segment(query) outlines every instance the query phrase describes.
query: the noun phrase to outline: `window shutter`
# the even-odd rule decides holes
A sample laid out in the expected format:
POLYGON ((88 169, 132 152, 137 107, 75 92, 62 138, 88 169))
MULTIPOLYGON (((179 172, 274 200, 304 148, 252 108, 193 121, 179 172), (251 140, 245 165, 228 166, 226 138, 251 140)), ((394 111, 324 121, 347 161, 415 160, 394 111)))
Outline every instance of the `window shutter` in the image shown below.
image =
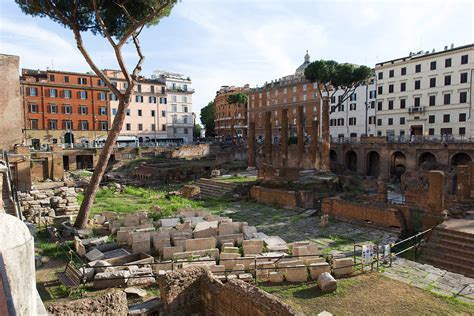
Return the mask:
POLYGON ((29 96, 30 96, 30 90, 31 88, 30 87, 26 87, 26 95, 29 96))
POLYGON ((49 97, 50 95, 50 89, 45 89, 45 93, 46 97, 49 97))

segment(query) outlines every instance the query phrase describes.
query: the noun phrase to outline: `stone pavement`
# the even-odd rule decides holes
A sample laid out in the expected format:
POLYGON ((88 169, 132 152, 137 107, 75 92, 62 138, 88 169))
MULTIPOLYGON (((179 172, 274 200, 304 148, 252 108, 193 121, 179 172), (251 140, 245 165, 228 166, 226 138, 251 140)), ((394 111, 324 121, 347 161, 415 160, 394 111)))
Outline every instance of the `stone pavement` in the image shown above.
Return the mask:
POLYGON ((329 225, 325 228, 320 227, 320 216, 305 216, 294 211, 268 206, 251 202, 236 202, 220 213, 232 218, 235 221, 243 221, 247 222, 251 225, 257 226, 259 232, 262 232, 268 235, 275 235, 279 236, 288 242, 307 240, 320 244, 324 254, 336 254, 342 252, 352 252, 354 243, 378 242, 381 244, 386 244, 397 241, 398 235, 393 231, 385 230, 381 230, 375 227, 361 226, 345 222, 330 220, 329 225))
POLYGON ((401 258, 396 258, 393 262, 392 267, 387 267, 383 273, 385 276, 422 289, 430 291, 434 293, 446 296, 453 297, 472 303, 474 303, 474 279, 466 277, 462 275, 446 271, 429 265, 416 262, 401 258))

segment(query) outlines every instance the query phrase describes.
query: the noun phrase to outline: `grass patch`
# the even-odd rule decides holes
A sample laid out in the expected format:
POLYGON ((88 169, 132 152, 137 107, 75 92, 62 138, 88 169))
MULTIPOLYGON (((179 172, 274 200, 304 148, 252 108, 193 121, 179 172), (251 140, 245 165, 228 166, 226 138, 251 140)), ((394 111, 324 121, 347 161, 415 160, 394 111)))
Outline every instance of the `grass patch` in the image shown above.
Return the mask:
POLYGON ((160 291, 159 286, 155 285, 153 285, 146 288, 147 294, 149 296, 160 297, 160 291))
MULTIPOLYGON (((39 251, 39 255, 48 257, 51 259, 60 259, 64 261, 69 261, 67 254, 67 250, 62 248, 58 242, 50 242, 47 237, 45 230, 38 230, 37 235, 38 243, 35 244, 35 246, 39 251)), ((66 241, 69 247, 73 246, 73 241, 66 241)))

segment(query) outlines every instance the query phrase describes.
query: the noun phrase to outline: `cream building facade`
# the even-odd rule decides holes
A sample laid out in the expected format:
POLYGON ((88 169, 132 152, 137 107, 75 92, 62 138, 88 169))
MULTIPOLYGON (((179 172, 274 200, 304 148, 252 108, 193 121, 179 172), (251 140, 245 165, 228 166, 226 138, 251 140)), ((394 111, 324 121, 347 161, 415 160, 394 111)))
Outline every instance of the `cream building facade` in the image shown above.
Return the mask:
POLYGON ((474 67, 474 43, 458 47, 447 46, 441 51, 410 53, 409 56, 379 63, 375 66, 377 92, 376 113, 377 135, 404 139, 422 135, 433 140, 460 139, 468 139, 474 137, 474 133, 472 97, 472 78, 474 67))

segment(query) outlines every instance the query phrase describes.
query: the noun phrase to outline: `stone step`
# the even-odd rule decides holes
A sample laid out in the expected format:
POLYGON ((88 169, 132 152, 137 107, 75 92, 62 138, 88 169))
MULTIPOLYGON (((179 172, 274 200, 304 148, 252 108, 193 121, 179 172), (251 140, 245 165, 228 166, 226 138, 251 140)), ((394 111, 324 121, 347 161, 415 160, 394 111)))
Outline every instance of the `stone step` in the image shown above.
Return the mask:
POLYGON ((197 181, 198 184, 201 184, 216 185, 218 186, 230 188, 234 189, 238 187, 238 184, 225 182, 212 180, 213 179, 210 179, 202 178, 197 181))
POLYGON ((451 230, 445 229, 438 227, 437 226, 434 230, 434 234, 432 235, 438 236, 442 239, 448 239, 455 240, 466 243, 466 242, 473 243, 474 243, 474 235, 462 232, 451 230))
POLYGON ((454 239, 447 238, 443 238, 438 235, 435 235, 431 237, 430 242, 429 244, 433 243, 438 245, 446 249, 455 249, 464 252, 474 254, 474 244, 469 242, 456 240, 454 239))
POLYGON ((473 266, 474 260, 474 256, 471 254, 465 254, 465 253, 453 250, 447 251, 441 248, 437 248, 434 246, 430 246, 432 247, 427 247, 423 249, 423 255, 430 257, 442 259, 461 264, 468 266, 473 266))
POLYGON ((441 259, 436 257, 432 257, 428 255, 423 255, 421 261, 446 270, 456 273, 462 274, 468 277, 474 278, 474 268, 472 265, 468 266, 450 261, 445 259, 441 259))
POLYGON ((206 188, 220 190, 232 191, 236 188, 227 187, 223 186, 221 186, 218 184, 208 185, 210 184, 198 184, 200 183, 196 184, 201 188, 206 188))

